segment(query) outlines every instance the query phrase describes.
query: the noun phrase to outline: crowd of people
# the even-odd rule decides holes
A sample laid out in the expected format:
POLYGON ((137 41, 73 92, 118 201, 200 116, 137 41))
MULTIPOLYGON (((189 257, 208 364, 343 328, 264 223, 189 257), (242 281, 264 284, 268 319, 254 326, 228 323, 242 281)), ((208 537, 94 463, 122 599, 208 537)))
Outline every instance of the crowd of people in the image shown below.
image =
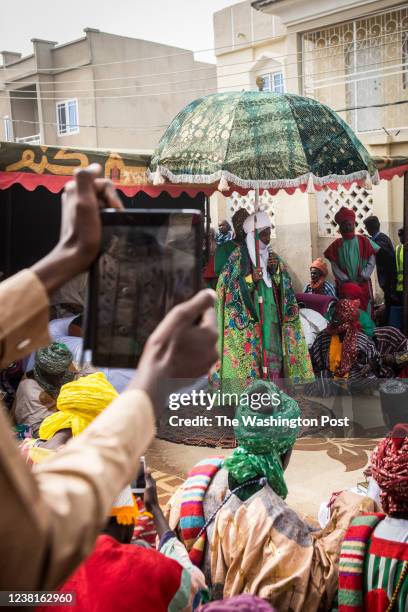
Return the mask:
POLYGON ((2 497, 0 552, 3 560, 0 578, 1 591, 58 590, 60 594, 76 593, 76 611, 206 611, 329 610, 406 610, 408 603, 408 425, 396 425, 373 452, 368 474, 375 495, 362 495, 349 491, 336 492, 328 504, 325 526, 306 521, 285 502, 289 490, 284 476, 300 429, 286 424, 301 415, 298 403, 289 393, 298 386, 313 394, 353 393, 374 389, 380 378, 405 377, 408 354, 407 338, 397 328, 375 325, 370 277, 376 265, 388 313, 399 287, 399 251, 395 254, 374 217, 365 224, 371 237, 356 235, 353 211, 341 208, 336 217, 341 235, 324 254, 331 264, 335 283, 328 280, 328 267, 322 256, 311 264, 309 281, 301 294, 296 294, 286 264, 270 246, 271 224, 267 213, 239 211, 210 236, 209 258, 204 275, 217 291, 206 290, 171 310, 148 339, 137 370, 97 369, 81 363, 83 324, 80 291, 87 271, 100 250, 100 207, 122 208, 110 181, 99 178, 98 167, 79 171, 64 191, 61 239, 53 252, 32 267, 0 283, 0 382, 4 409, 0 410, 0 489, 2 497), (166 393, 180 381, 208 375, 211 390, 232 391, 238 395, 234 425, 237 446, 228 457, 212 456, 195 465, 164 511, 160 506, 153 477, 147 469, 144 493, 134 484, 141 468, 140 458, 148 448, 166 406, 166 393), (256 411, 247 399, 261 394, 270 398, 256 411), (388 277, 392 254, 394 281, 388 277))
MULTIPOLYGON (((402 330, 389 324, 391 309, 399 309, 402 302, 403 276, 403 244, 394 247, 389 237, 381 232, 378 218, 372 215, 365 220, 367 235, 356 233, 355 212, 342 206, 334 216, 340 235, 310 266, 310 280, 304 285, 303 292, 295 294, 290 274, 281 257, 274 252, 270 244, 271 221, 267 213, 258 212, 251 215, 243 208, 232 216, 234 234, 225 220, 220 225, 219 234, 214 236, 215 246, 210 256, 213 260, 211 281, 217 292, 216 309, 219 334, 219 358, 210 377, 212 386, 223 391, 241 390, 259 378, 274 382, 288 390, 299 384, 303 385, 307 394, 325 397, 338 394, 368 393, 378 388, 383 379, 406 377, 405 356, 408 352, 408 341, 402 330), (371 278, 375 268, 384 298, 381 306, 375 304, 371 278), (333 281, 329 277, 329 267, 330 263, 333 281)), ((403 231, 398 234, 403 242, 403 231)))

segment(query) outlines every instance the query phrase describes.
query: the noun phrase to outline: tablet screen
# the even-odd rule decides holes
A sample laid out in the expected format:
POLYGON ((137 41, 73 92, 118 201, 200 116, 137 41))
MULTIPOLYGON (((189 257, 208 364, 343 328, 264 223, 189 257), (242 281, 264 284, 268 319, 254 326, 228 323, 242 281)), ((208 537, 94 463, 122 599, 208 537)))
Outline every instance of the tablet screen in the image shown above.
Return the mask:
POLYGON ((90 301, 89 313, 90 347, 92 351, 92 361, 95 365, 115 367, 135 367, 142 352, 147 339, 167 313, 173 306, 190 298, 199 290, 201 273, 201 215, 199 211, 138 211, 102 212, 103 229, 102 250, 91 274, 90 301))

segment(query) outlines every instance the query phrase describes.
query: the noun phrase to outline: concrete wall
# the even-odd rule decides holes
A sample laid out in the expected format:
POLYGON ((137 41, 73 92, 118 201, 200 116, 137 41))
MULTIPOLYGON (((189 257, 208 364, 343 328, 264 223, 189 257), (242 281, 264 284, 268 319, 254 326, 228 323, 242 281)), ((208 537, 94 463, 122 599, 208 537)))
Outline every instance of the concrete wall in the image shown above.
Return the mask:
MULTIPOLYGON (((248 39, 248 44, 236 46, 237 32, 242 29, 247 38, 249 32, 241 24, 240 17, 248 8, 247 3, 236 4, 216 13, 214 17, 215 46, 228 45, 226 49, 217 52, 217 76, 219 91, 247 89, 256 89, 255 80, 257 75, 268 72, 271 67, 281 63, 285 81, 285 90, 290 93, 302 94, 301 38, 299 33, 307 29, 313 29, 323 24, 331 23, 329 19, 322 16, 323 8, 328 10, 336 4, 334 0, 330 0, 323 7, 321 3, 315 3, 319 18, 288 27, 286 20, 259 12, 259 26, 264 33, 269 32, 270 40, 254 43, 248 39)), ((322 254, 334 238, 319 236, 318 225, 317 200, 316 195, 297 192, 291 196, 282 191, 275 196, 276 237, 272 241, 273 248, 285 259, 292 274, 296 290, 300 290, 309 278, 309 268, 311 261, 322 254)), ((379 217, 383 229, 396 243, 398 228, 402 225, 403 209, 403 180, 395 177, 391 182, 383 181, 373 188, 373 213, 379 217)), ((408 107, 402 106, 404 115, 403 129, 396 135, 394 131, 389 137, 385 132, 359 134, 372 155, 393 155, 408 156, 408 107)), ((223 217, 230 218, 229 204, 221 195, 213 198, 214 213, 212 219, 214 227, 223 217)), ((331 88, 332 105, 344 105, 345 89, 344 85, 331 88)), ((333 64, 329 60, 327 65, 318 64, 318 71, 331 70, 344 70, 344 64, 333 64)), ((354 7, 348 7, 347 16, 352 19, 363 12, 357 1, 354 7)), ((383 1, 369 5, 379 9, 396 4, 391 0, 387 3, 383 1)), ((282 12, 293 4, 281 2, 282 12)), ((308 9, 307 3, 303 3, 302 11, 308 9)), ((341 15, 336 15, 333 19, 341 20, 341 15)))
MULTIPOLYGON (((59 136, 57 128, 52 126, 46 132, 49 137, 45 142, 50 142, 50 137, 57 146, 73 146, 93 148, 98 147, 97 127, 83 127, 86 126, 96 126, 96 118, 94 94, 94 85, 93 80, 94 76, 92 67, 86 66, 80 69, 69 70, 55 76, 54 83, 55 97, 60 101, 71 99, 78 99, 78 122, 80 126, 78 134, 68 134, 59 136), (72 81, 78 81, 73 84, 72 81)), ((44 116, 49 116, 52 122, 56 122, 57 115, 56 104, 54 101, 47 106, 44 116)))
POLYGON ((27 97, 23 95, 19 95, 18 92, 12 92, 11 109, 11 116, 16 120, 13 124, 14 137, 25 137, 39 133, 38 114, 38 108, 35 98, 35 94, 27 94, 27 97), (19 118, 25 121, 23 122, 18 122, 19 118))
MULTIPOLYGON (((161 44, 103 33, 87 28, 84 38, 57 47, 55 42, 34 40, 34 56, 17 62, 19 76, 27 75, 27 70, 31 69, 33 73, 30 78, 38 83, 38 113, 41 124, 41 141, 49 145, 87 147, 147 149, 153 149, 165 129, 179 111, 187 104, 196 98, 216 91, 216 70, 214 65, 195 61, 191 51, 161 44), (80 129, 78 134, 58 136, 56 102, 77 98, 80 129), (36 67, 44 69, 61 69, 38 74, 36 67)), ((0 71, 0 90, 2 75, 10 79, 11 70, 0 71)))

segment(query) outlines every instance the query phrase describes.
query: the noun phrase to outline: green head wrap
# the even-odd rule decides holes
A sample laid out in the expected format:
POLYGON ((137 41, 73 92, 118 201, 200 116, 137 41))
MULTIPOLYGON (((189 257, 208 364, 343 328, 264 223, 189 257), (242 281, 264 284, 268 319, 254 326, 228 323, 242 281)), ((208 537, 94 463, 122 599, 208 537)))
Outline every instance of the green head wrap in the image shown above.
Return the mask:
POLYGON ((34 378, 42 388, 53 397, 57 396, 62 385, 73 380, 73 374, 68 369, 72 361, 72 354, 65 344, 54 342, 48 346, 40 349, 36 352, 35 359, 35 364, 33 370, 34 378))
POLYGON ((239 425, 234 428, 236 437, 239 445, 230 457, 225 460, 224 466, 238 483, 242 483, 253 478, 264 476, 273 490, 281 497, 285 498, 288 492, 284 477, 281 455, 293 447, 299 431, 297 420, 301 413, 297 402, 284 393, 273 382, 257 381, 242 394, 235 418, 239 421, 239 425), (254 409, 255 403, 261 396, 265 399, 268 395, 271 402, 267 412, 254 409))

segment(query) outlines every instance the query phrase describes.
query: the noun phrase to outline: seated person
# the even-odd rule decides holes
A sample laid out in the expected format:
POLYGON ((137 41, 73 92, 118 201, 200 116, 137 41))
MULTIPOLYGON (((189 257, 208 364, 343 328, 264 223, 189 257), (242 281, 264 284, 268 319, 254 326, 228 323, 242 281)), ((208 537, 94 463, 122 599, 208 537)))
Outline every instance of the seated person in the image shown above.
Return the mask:
MULTIPOLYGON (((49 335, 53 342, 63 344, 69 349, 72 354, 72 361, 76 364, 80 363, 82 351, 82 340, 79 339, 82 337, 83 318, 82 314, 77 316, 71 316, 53 320, 49 323, 48 328, 49 335)), ((35 352, 29 356, 26 367, 26 373, 34 368, 35 352)))
POLYGON ((388 325, 384 327, 376 327, 373 338, 381 357, 383 369, 385 369, 384 378, 393 378, 396 376, 400 378, 408 378, 408 338, 399 329, 388 325))
MULTIPOLYGON (((135 373, 135 369, 117 368, 95 368, 89 363, 85 363, 82 367, 80 364, 82 358, 83 344, 83 316, 79 315, 75 317, 68 317, 64 319, 58 319, 50 322, 49 327, 49 331, 50 337, 54 340, 64 344, 68 347, 72 354, 72 361, 79 374, 86 375, 96 371, 102 371, 106 376, 109 381, 115 388, 118 393, 122 393, 126 388, 135 373), (59 324, 57 329, 56 323, 59 324)), ((34 359, 34 354, 29 359, 27 369, 31 369, 34 359)))
MULTIPOLYGON (((139 546, 129 546, 138 516, 138 508, 128 485, 114 501, 108 525, 101 531, 106 534, 99 537, 92 553, 61 588, 61 592, 70 591, 76 593, 75 611, 84 612, 91 609, 106 612, 120 610, 138 610, 146 612, 153 610, 190 610, 193 598, 200 590, 206 590, 205 581, 201 572, 191 564, 185 549, 170 530, 163 516, 158 502, 155 484, 150 474, 146 474, 145 507, 155 518, 155 525, 160 539, 159 552, 139 546)), ((59 412, 47 418, 40 429, 43 440, 37 441, 34 446, 27 440, 21 446, 23 454, 32 466, 48 460, 73 436, 79 435, 118 395, 102 373, 95 373, 63 386, 58 401, 59 412)))
POLYGON ((373 336, 375 328, 375 324, 371 317, 367 312, 368 304, 368 300, 360 286, 356 283, 350 282, 344 282, 339 289, 339 299, 360 300, 359 311, 359 320, 362 332, 371 338, 373 336))
POLYGON ((13 414, 17 425, 26 425, 31 427, 32 435, 36 437, 41 423, 46 417, 55 411, 56 401, 62 385, 74 379, 74 372, 70 370, 72 363, 72 354, 64 344, 53 343, 47 347, 40 349, 36 352, 32 370, 26 373, 26 377, 21 381, 17 390, 13 410, 13 414))
POLYGON ((238 446, 229 458, 211 457, 202 461, 193 468, 184 484, 170 500, 168 510, 170 527, 177 529, 193 563, 203 570, 213 599, 228 598, 244 592, 264 598, 279 610, 330 610, 337 589, 339 552, 345 530, 360 508, 370 511, 375 508, 373 501, 347 492, 336 498, 332 519, 323 532, 305 522, 284 501, 288 491, 284 475, 298 433, 297 420, 300 415, 298 404, 275 385, 266 381, 257 381, 242 393, 236 415, 239 424, 235 428, 238 446), (287 426, 287 418, 293 426, 287 426))
POLYGON ((340 557, 339 576, 339 612, 350 610, 384 611, 391 610, 403 612, 408 606, 408 424, 394 426, 393 432, 378 445, 371 455, 371 472, 380 489, 381 506, 384 514, 364 514, 352 522, 345 535, 340 557), (354 558, 349 555, 352 549, 354 558))
POLYGON ((340 299, 335 305, 330 324, 326 329, 318 335, 311 349, 311 357, 316 379, 307 389, 307 394, 327 397, 343 392, 355 393, 376 388, 378 384, 378 378, 375 372, 375 366, 379 361, 379 353, 373 341, 361 331, 361 326, 359 322, 359 300, 352 300, 340 299))
POLYGON ((311 264, 310 273, 311 280, 304 288, 303 293, 311 293, 325 295, 336 296, 336 291, 334 286, 331 282, 327 280, 328 273, 328 269, 327 265, 322 258, 318 258, 311 264))
POLYGON ((50 318, 51 320, 72 315, 78 315, 82 313, 84 309, 84 307, 88 273, 81 273, 54 292, 50 300, 50 318))
MULTIPOLYGON (((120 523, 117 519, 117 509, 114 504, 111 517, 98 538, 93 551, 58 591, 62 592, 76 592, 75 612, 87 612, 91 610, 103 612, 130 612, 134 610, 141 612, 187 612, 193 609, 193 602, 198 603, 201 599, 201 592, 207 590, 202 572, 191 563, 185 548, 170 529, 164 517, 158 502, 155 483, 151 475, 146 473, 145 505, 153 515, 160 541, 157 550, 144 546, 131 544, 133 524, 120 523)), ((37 611, 50 611, 71 610, 73 606, 37 607, 37 611)))
POLYGON ((0 401, 2 401, 7 408, 11 409, 13 405, 18 387, 24 374, 24 360, 17 360, 0 370, 0 401))
POLYGON ((390 326, 377 327, 374 331, 373 339, 381 358, 381 377, 386 378, 392 378, 396 377, 403 378, 408 378, 408 338, 397 328, 390 326))

